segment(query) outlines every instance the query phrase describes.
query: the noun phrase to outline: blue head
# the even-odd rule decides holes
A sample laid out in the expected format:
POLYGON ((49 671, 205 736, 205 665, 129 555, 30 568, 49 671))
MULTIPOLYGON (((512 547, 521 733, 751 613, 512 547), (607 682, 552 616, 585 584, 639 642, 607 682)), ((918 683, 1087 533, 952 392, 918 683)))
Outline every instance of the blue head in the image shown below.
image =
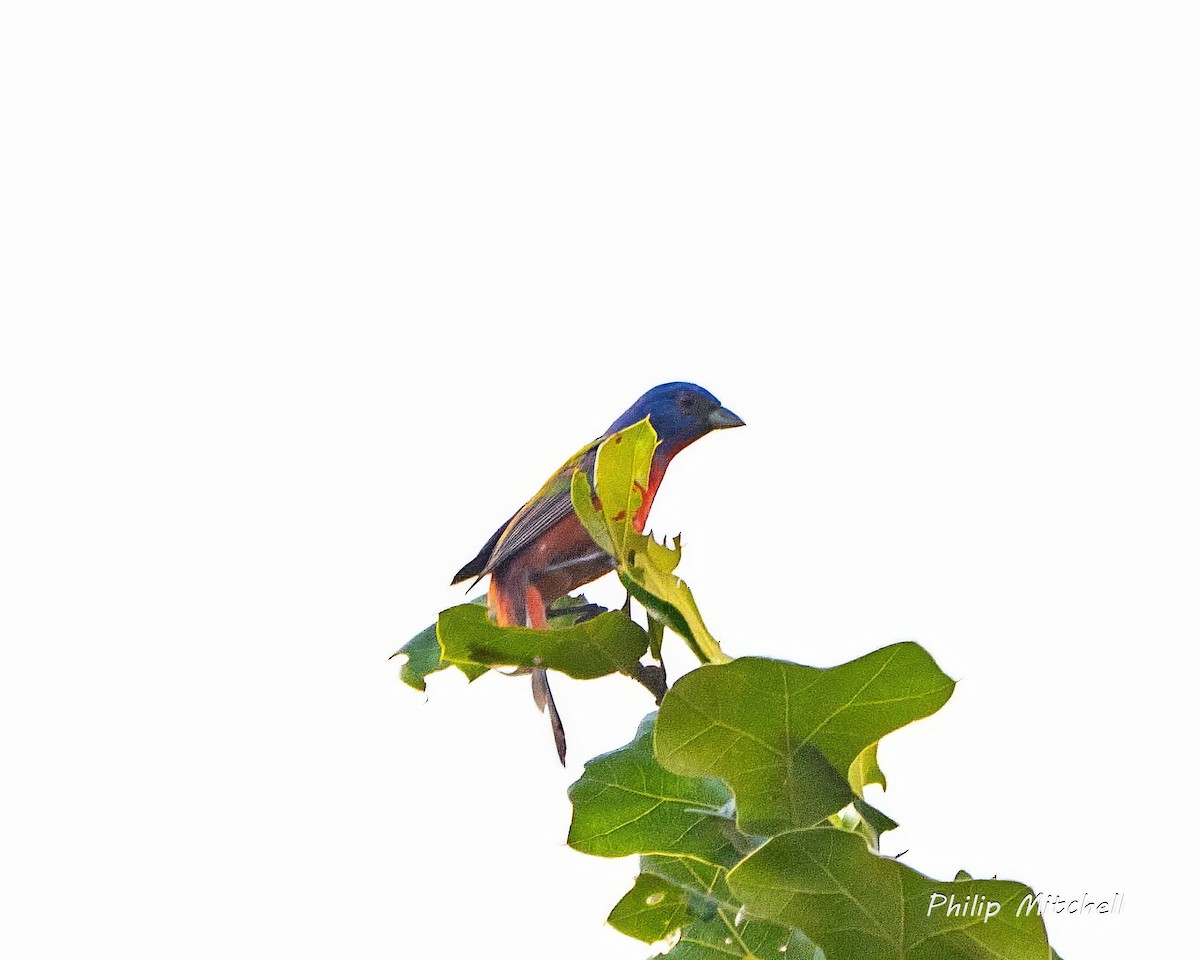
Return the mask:
POLYGON ((610 426, 605 435, 609 435, 634 424, 648 416, 662 444, 660 450, 670 456, 713 430, 744 425, 744 421, 727 409, 710 393, 698 385, 685 382, 674 382, 656 386, 642 396, 610 426))

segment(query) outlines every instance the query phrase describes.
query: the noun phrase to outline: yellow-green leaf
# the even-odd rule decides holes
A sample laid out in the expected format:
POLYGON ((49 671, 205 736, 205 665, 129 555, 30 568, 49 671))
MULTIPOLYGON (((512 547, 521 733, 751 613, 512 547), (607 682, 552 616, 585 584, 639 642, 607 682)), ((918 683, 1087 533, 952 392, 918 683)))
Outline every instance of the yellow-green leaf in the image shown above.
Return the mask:
POLYGON ((646 494, 657 437, 648 418, 607 438, 597 450, 593 478, 578 470, 572 476, 571 497, 576 513, 595 542, 615 559, 618 577, 629 592, 647 609, 648 613, 680 635, 703 663, 723 663, 729 660, 705 625, 690 589, 674 572, 682 556, 678 536, 672 546, 638 532, 633 523, 646 494))

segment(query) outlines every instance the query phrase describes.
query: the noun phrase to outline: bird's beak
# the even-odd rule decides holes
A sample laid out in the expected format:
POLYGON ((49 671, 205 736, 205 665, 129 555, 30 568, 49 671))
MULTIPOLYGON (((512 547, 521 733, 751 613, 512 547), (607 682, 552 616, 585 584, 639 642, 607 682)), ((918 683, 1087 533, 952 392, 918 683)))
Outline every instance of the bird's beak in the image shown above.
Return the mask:
POLYGON ((723 407, 718 407, 709 414, 708 418, 708 422, 711 428, 717 429, 737 427, 745 425, 744 421, 731 411, 723 407))

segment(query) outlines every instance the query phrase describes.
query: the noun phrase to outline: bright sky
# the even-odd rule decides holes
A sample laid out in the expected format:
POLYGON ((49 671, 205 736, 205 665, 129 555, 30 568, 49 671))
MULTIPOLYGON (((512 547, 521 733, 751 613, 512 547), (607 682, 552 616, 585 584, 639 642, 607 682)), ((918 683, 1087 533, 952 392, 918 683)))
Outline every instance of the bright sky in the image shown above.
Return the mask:
MULTIPOLYGON (((1199 521, 1197 12, 1190 4, 1079 3, 795 5, 239 4, 37 4, 6 11, 0 37, 0 110, 6 142, 0 186, 0 410, 4 670, 0 671, 2 802, 0 955, 16 957, 521 957, 634 960, 647 951, 603 925, 636 869, 566 849, 567 787, 588 757, 626 743, 652 701, 631 681, 555 682, 571 748, 565 773, 523 679, 434 677, 427 701, 399 683, 387 655, 463 595, 448 579, 557 466, 655 382, 690 378, 711 390, 749 425, 704 439, 672 465, 650 518, 656 533, 684 532, 683 574, 725 649, 829 667, 899 639, 919 640, 960 686, 941 713, 883 741, 889 792, 872 800, 902 824, 882 848, 935 877, 1001 875, 1066 895, 1126 893, 1122 916, 1052 919, 1051 939, 1065 959, 1151 956, 1192 927, 1183 857, 1196 853, 1178 783, 1194 745, 1199 521)), ((679 644, 666 651, 672 678, 695 664, 679 644)), ((623 596, 608 583, 589 593, 617 604, 623 596)))

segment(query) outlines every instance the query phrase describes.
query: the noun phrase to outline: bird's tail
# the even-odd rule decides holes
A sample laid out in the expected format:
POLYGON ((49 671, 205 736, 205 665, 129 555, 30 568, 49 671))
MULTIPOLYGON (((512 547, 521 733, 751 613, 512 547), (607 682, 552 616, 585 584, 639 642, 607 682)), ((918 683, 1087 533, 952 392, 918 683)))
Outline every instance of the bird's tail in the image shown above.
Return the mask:
MULTIPOLYGON (((499 626, 519 625, 539 629, 547 629, 546 605, 539 591, 532 585, 525 585, 523 590, 508 590, 503 577, 493 572, 488 594, 489 606, 499 626)), ((542 668, 536 667, 531 669, 533 699, 542 712, 548 712, 557 752, 561 764, 565 767, 566 745, 565 731, 549 685, 547 671, 542 668)))
POLYGON ((549 685, 547 671, 542 668, 534 668, 532 672, 532 687, 533 697, 539 709, 544 712, 548 710, 551 726, 560 763, 565 767, 566 745, 565 732, 549 685))

